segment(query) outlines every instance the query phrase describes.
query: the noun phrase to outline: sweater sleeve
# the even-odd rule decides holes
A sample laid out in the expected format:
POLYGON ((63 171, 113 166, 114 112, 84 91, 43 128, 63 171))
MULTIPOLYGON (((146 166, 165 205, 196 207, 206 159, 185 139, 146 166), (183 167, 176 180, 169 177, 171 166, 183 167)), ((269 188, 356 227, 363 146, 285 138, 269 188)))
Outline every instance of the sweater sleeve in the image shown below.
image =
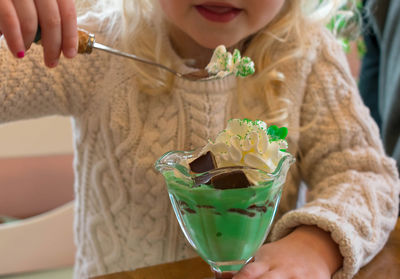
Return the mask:
POLYGON ((60 115, 77 115, 84 111, 87 105, 90 100, 95 82, 104 76, 105 66, 106 61, 98 58, 98 54, 94 53, 90 55, 81 55, 71 60, 61 57, 59 65, 53 69, 46 68, 43 61, 43 51, 41 46, 33 45, 26 55, 24 59, 15 59, 10 53, 6 47, 4 42, 0 42, 0 123, 57 114, 60 115))
POLYGON ((400 184, 395 162, 386 156, 382 147, 377 126, 370 116, 369 112, 360 99, 356 84, 352 78, 340 46, 335 43, 328 37, 330 43, 323 44, 309 77, 306 91, 301 116, 301 126, 311 124, 309 128, 301 132, 299 141, 300 155, 299 163, 303 178, 308 186, 307 202, 304 207, 286 213, 277 223, 272 234, 272 241, 281 238, 289 233, 296 227, 303 224, 317 226, 331 233, 332 239, 337 243, 344 258, 343 266, 336 272, 333 278, 351 278, 359 269, 370 261, 383 247, 396 223, 398 211, 400 184))

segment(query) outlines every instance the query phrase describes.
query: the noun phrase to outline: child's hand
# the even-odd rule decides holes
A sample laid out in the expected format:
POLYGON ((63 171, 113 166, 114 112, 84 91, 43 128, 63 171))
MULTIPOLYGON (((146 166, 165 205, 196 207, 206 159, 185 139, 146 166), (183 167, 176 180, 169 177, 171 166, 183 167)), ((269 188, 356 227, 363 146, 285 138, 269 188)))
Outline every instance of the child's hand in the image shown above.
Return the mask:
POLYGON ((322 279, 329 279, 334 272, 342 265, 342 257, 336 244, 325 231, 313 226, 303 226, 298 228, 288 236, 278 241, 264 245, 257 253, 255 257, 255 261, 245 266, 233 279, 270 279, 274 278, 285 279, 293 278, 322 279))
POLYGON ((42 33, 42 44, 44 48, 44 54, 45 64, 49 67, 55 67, 58 63, 61 52, 68 58, 73 58, 77 52, 77 44, 78 40, 77 33, 77 26, 74 0, 0 0, 0 35, 4 34, 6 40, 10 50, 17 57, 22 58, 34 40, 37 30, 38 24, 40 24, 42 33))

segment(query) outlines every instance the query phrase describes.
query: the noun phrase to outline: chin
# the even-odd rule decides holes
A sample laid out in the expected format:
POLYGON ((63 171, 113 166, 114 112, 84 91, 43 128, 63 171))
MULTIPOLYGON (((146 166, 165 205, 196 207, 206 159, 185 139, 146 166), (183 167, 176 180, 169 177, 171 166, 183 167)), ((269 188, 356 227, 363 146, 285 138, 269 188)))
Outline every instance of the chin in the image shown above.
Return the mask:
POLYGON ((225 47, 229 48, 237 44, 241 39, 239 38, 235 38, 231 36, 227 36, 221 35, 223 36, 202 36, 194 37, 193 39, 201 46, 205 48, 211 49, 215 49, 217 46, 222 45, 227 46, 225 47))

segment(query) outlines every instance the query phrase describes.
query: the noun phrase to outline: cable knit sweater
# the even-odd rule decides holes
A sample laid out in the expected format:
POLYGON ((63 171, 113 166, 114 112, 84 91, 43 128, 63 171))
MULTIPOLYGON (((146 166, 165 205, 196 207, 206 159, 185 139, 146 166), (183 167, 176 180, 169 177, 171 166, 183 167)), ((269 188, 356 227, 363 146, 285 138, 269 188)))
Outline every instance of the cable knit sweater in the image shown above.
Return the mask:
MULTIPOLYGON (((186 150, 203 145, 226 125, 228 118, 246 117, 238 112, 236 100, 236 79, 232 77, 211 82, 197 83, 177 79, 170 94, 152 96, 139 92, 135 83, 135 74, 129 66, 132 61, 97 52, 71 60, 62 60, 60 66, 51 70, 43 67, 41 47, 33 47, 23 60, 13 59, 4 46, 0 50, 0 123, 54 114, 73 116, 75 160, 75 239, 77 247, 75 278, 85 278, 190 257, 195 255, 184 239, 170 205, 162 176, 152 167, 158 157, 168 150, 186 150)), ((289 116, 290 128, 290 150, 298 159, 288 175, 275 224, 270 236, 271 240, 280 239, 301 224, 313 224, 330 232, 333 240, 339 244, 344 260, 342 268, 335 274, 334 278, 349 278, 374 257, 383 246, 396 222, 398 209, 399 179, 394 161, 386 156, 382 148, 377 127, 362 103, 340 47, 327 32, 319 32, 304 59, 295 64, 281 66, 288 81, 281 94, 293 102, 289 116), (297 209, 300 180, 305 180, 308 187, 307 203, 297 209), (297 128, 316 120, 309 130, 302 132, 297 128)), ((266 119, 262 102, 247 98, 244 105, 261 112, 257 118, 266 119)), ((189 71, 182 61, 180 70, 189 71)), ((179 59, 171 49, 169 54, 179 59)))

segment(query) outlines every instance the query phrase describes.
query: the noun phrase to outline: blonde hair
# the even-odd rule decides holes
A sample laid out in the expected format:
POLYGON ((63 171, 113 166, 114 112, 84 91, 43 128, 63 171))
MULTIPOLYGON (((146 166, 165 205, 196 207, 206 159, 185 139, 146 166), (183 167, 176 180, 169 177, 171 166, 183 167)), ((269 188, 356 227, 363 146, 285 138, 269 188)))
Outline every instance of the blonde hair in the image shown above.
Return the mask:
MULTIPOLYGON (((279 70, 283 63, 287 65, 300 59, 305 54, 306 50, 313 39, 312 34, 309 30, 314 25, 324 26, 330 22, 332 18, 339 15, 345 20, 352 20, 352 15, 349 10, 356 10, 356 1, 334 0, 288 0, 280 13, 273 22, 257 33, 251 40, 246 50, 245 54, 254 60, 256 67, 257 75, 246 79, 242 79, 238 80, 238 103, 242 112, 249 118, 256 118, 251 115, 252 111, 246 111, 245 100, 245 95, 252 94, 252 97, 258 98, 265 103, 265 113, 268 119, 262 119, 269 123, 288 127, 290 123, 288 118, 291 105, 293 106, 294 94, 286 84, 285 77, 279 70), (293 98, 282 97, 280 93, 285 88, 293 98), (344 6, 348 8, 344 11, 339 10, 344 6)), ((339 30, 335 27, 332 31, 339 37, 348 32, 346 27, 339 30)), ((308 123, 299 130, 307 129, 314 123, 308 123)), ((319 108, 318 104, 307 104, 319 108)), ((354 24, 347 27, 354 29, 354 24)), ((314 102, 319 102, 317 95, 314 102)), ((261 112, 255 112, 257 115, 261 112)))
MULTIPOLYGON (((306 36, 309 25, 319 24, 324 25, 345 5, 355 5, 355 0, 286 0, 284 7, 278 16, 269 24, 250 38, 241 42, 245 50, 244 54, 252 58, 255 63, 257 75, 238 81, 238 90, 239 104, 244 104, 244 95, 252 94, 264 101, 268 117, 265 121, 283 126, 288 126, 288 112, 292 100, 280 97, 280 90, 285 84, 285 78, 279 71, 280 66, 285 63, 290 63, 302 57, 310 39, 306 36), (282 52, 282 44, 286 46, 282 52)), ((112 39, 118 46, 126 51, 131 51, 138 55, 174 68, 174 63, 168 56, 162 55, 169 47, 166 32, 163 27, 163 16, 157 0, 76 0, 77 8, 82 15, 89 10, 99 16, 100 21, 106 20, 107 24, 102 26, 105 30, 106 36, 112 39)), ((170 74, 142 64, 132 63, 132 67, 139 73, 140 78, 139 82, 140 90, 149 94, 169 93, 174 77, 170 74)), ((250 111, 248 111, 242 106, 243 113, 249 118, 253 118, 250 111)))

